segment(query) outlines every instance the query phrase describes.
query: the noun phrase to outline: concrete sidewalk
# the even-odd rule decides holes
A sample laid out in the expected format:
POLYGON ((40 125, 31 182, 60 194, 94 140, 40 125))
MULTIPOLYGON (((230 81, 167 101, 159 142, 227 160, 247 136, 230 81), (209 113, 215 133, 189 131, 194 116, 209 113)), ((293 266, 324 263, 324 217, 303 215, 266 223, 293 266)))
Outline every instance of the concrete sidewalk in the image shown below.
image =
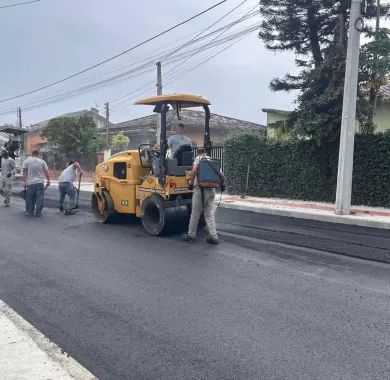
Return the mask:
POLYGON ((345 224, 386 229, 390 229, 390 209, 361 206, 353 206, 351 215, 335 215, 335 205, 330 203, 312 202, 271 198, 264 198, 248 197, 242 198, 238 196, 227 195, 222 197, 221 207, 254 212, 290 217, 345 224))
POLYGON ((55 380, 91 380, 98 379, 57 346, 49 340, 7 305, 0 300, 0 378, 3 380, 46 380, 50 379, 55 380))

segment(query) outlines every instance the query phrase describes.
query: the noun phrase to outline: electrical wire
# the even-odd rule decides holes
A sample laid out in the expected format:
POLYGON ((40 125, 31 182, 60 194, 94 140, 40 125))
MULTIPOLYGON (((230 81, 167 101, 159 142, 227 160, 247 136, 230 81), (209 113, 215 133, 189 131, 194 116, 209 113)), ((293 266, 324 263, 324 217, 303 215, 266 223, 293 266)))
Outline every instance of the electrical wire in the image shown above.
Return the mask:
POLYGON ((0 100, 0 104, 1 103, 11 100, 20 98, 37 92, 64 82, 70 79, 80 75, 102 65, 128 53, 152 41, 185 24, 195 19, 217 7, 228 1, 229 0, 221 0, 220 2, 185 20, 139 43, 111 57, 80 71, 70 75, 66 77, 33 90, 14 96, 0 100))
MULTIPOLYGON (((177 68, 182 65, 190 59, 193 57, 191 56, 189 57, 172 68, 168 73, 173 72, 177 68)), ((242 17, 237 21, 242 22, 240 21, 245 20, 246 16, 247 16, 253 12, 256 7, 258 7, 258 5, 257 5, 249 11, 242 17)), ((217 39, 227 31, 233 27, 231 26, 228 27, 228 28, 224 30, 213 39, 210 43, 214 42, 217 39)), ((202 51, 202 47, 195 51, 194 55, 202 51)))
MULTIPOLYGON (((95 90, 102 87, 133 78, 142 76, 155 71, 155 60, 146 58, 142 60, 137 61, 137 63, 144 61, 144 64, 139 65, 128 70, 124 72, 117 70, 115 75, 108 73, 101 77, 98 77, 98 81, 90 81, 90 78, 78 82, 72 86, 58 93, 49 94, 42 98, 31 102, 22 106, 26 110, 44 106, 67 98, 72 97, 95 90)), ((257 23, 246 27, 228 35, 224 38, 220 38, 225 31, 259 14, 259 11, 253 12, 249 11, 238 19, 201 37, 198 35, 211 28, 208 27, 191 39, 192 43, 190 44, 179 53, 179 49, 175 48, 169 50, 178 52, 167 59, 166 60, 166 66, 179 62, 183 63, 183 58, 187 61, 200 53, 202 54, 215 47, 222 46, 230 41, 238 39, 242 36, 252 32, 258 28, 257 23), (213 36, 218 32, 220 33, 210 41, 202 42, 213 36)), ((140 87, 124 96, 111 100, 110 103, 116 103, 120 104, 124 101, 128 101, 129 96, 136 94, 145 89, 149 90, 156 87, 154 80, 140 87)), ((14 112, 14 107, 11 109, 4 109, 0 110, 1 115, 12 113, 14 112)), ((174 71, 170 69, 169 73, 174 71)), ((214 21, 213 25, 217 24, 214 21)), ((166 58, 166 53, 163 54, 166 58)))
MULTIPOLYGON (((165 88, 166 87, 187 75, 191 72, 194 71, 214 58, 227 50, 234 45, 238 43, 245 38, 249 37, 249 35, 244 35, 237 40, 233 40, 230 44, 226 43, 227 46, 223 47, 215 53, 210 54, 205 58, 199 62, 194 63, 191 68, 187 69, 183 72, 181 74, 177 75, 170 80, 165 84, 165 88)), ((135 100, 139 97, 142 97, 151 95, 151 89, 131 98, 126 99, 126 102, 130 103, 135 100)))
POLYGON ((11 4, 3 6, 0 6, 0 9, 2 9, 14 7, 23 5, 27 5, 28 4, 40 2, 42 0, 33 0, 29 1, 18 3, 11 4))
MULTIPOLYGON (((246 2, 245 0, 215 22, 211 25, 199 33, 193 38, 188 42, 180 46, 178 49, 174 50, 174 52, 178 52, 178 51, 192 42, 197 42, 196 39, 198 37, 206 31, 208 30, 230 14, 235 10, 246 2)), ((260 13, 258 12, 251 12, 258 6, 253 8, 238 20, 212 32, 205 36, 203 38, 214 34, 222 30, 223 31, 229 29, 237 24, 237 22, 241 22, 245 20, 249 17, 252 17, 260 13)), ((110 103, 119 101, 131 95, 139 90, 135 90, 130 93, 118 98, 111 100, 110 103)), ((149 86, 155 82, 153 81, 140 88, 141 89, 149 86)), ((172 54, 168 54, 163 60, 168 58, 172 54)), ((173 71, 174 70, 170 70, 167 74, 173 71)), ((198 53, 202 48, 197 50, 198 53)), ((194 54, 189 57, 192 58, 194 54)), ((178 67, 179 65, 175 66, 178 67)))

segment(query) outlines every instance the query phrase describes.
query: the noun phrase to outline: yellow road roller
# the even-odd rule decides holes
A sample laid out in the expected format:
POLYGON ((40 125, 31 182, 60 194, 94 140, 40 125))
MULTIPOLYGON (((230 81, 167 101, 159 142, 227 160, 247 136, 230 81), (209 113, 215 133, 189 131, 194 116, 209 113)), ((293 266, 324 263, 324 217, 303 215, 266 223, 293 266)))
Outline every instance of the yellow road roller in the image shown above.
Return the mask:
POLYGON ((176 112, 179 119, 182 108, 202 107, 205 112, 204 146, 207 152, 211 154, 212 145, 210 137, 210 102, 205 98, 188 94, 173 94, 171 95, 162 95, 139 100, 136 104, 154 106, 154 111, 160 115, 161 123, 161 133, 158 147, 148 144, 142 144, 136 149, 122 152, 97 165, 94 184, 94 191, 91 202, 93 212, 98 222, 105 223, 109 222, 111 216, 116 213, 132 215, 140 217, 144 228, 150 235, 161 235, 167 226, 167 213, 169 209, 186 206, 190 215, 191 207, 192 191, 188 189, 193 159, 193 151, 190 145, 181 146, 172 158, 167 158, 167 113, 171 108, 176 112))

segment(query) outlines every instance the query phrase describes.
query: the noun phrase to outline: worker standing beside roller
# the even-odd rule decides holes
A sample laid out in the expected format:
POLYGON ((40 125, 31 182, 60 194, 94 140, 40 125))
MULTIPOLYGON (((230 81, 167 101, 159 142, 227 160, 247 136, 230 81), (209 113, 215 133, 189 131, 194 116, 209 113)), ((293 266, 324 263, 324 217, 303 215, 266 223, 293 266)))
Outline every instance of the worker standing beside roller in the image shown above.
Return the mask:
POLYGON ((224 192, 224 173, 219 169, 215 169, 211 162, 211 158, 207 154, 205 149, 202 148, 198 149, 198 156, 195 158, 191 174, 192 176, 189 184, 189 188, 194 190, 192 200, 192 209, 189 226, 188 234, 184 234, 184 241, 195 241, 200 216, 203 212, 209 235, 206 241, 211 244, 218 244, 218 237, 216 229, 215 216, 215 206, 214 204, 216 188, 220 188, 224 192), (214 180, 206 183, 202 183, 198 176, 202 164, 206 164, 205 166, 210 168, 211 175, 214 171, 214 180))

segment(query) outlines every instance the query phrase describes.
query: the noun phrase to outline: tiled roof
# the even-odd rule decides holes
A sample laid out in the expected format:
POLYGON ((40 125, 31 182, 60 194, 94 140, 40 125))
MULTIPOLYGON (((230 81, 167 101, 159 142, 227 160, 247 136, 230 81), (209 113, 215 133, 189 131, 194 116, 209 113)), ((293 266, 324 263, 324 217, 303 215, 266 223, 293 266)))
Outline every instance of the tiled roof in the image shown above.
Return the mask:
POLYGON ((266 113, 275 113, 283 115, 287 115, 291 114, 291 111, 282 110, 269 108, 262 108, 262 111, 266 113))
MULTIPOLYGON (((97 117, 100 121, 105 121, 105 117, 99 114, 97 110, 91 109, 90 110, 84 109, 86 110, 81 110, 73 112, 66 113, 52 118, 63 117, 68 117, 77 118, 85 115, 89 116, 93 116, 97 117)), ((35 124, 31 126, 30 130, 38 129, 38 130, 46 126, 51 119, 50 119, 36 123, 35 124)))
MULTIPOLYGON (((259 124, 215 114, 211 114, 210 127, 213 128, 222 128, 231 130, 244 128, 245 129, 266 129, 266 126, 259 124)), ((156 127, 158 114, 154 114, 148 116, 131 120, 116 124, 110 127, 110 129, 129 129, 143 127, 156 127)), ((204 117, 204 112, 193 110, 183 109, 181 112, 181 118, 180 122, 191 125, 203 125, 205 116, 204 117)), ((178 123, 176 112, 172 110, 168 112, 167 120, 168 126, 175 125, 178 123)))

